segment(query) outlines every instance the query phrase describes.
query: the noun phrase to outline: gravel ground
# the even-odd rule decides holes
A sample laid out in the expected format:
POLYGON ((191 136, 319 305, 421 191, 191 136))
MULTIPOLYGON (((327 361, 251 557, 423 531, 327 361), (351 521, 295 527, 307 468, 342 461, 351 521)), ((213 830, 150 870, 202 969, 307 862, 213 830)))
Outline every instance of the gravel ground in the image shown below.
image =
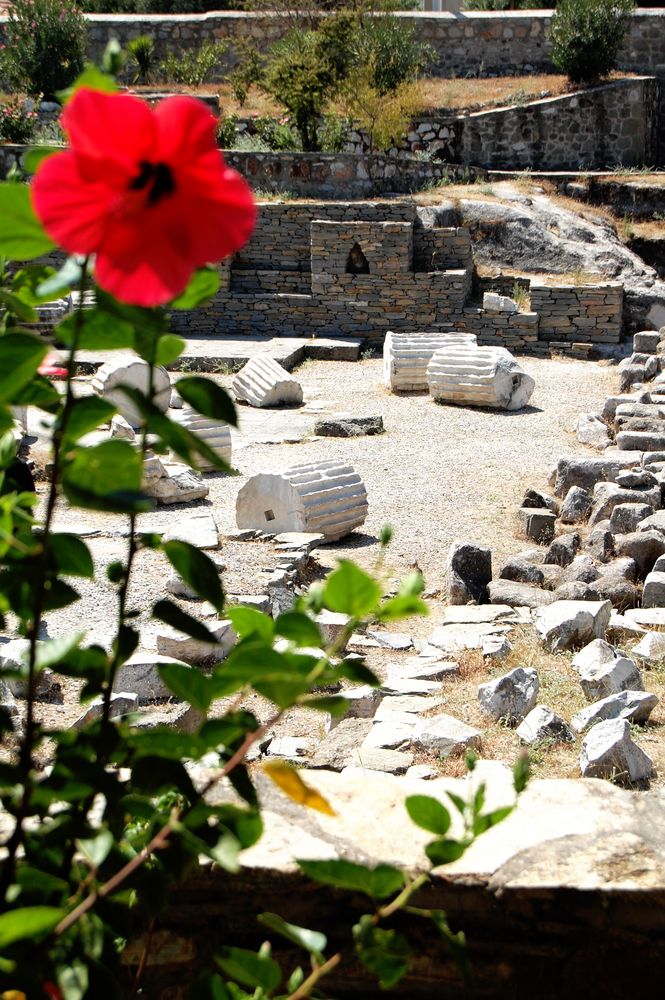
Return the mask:
MULTIPOLYGON (((428 591, 437 592, 442 587, 447 550, 454 539, 463 539, 492 547, 495 574, 507 557, 528 544, 519 536, 515 514, 526 487, 546 487, 547 474, 562 454, 585 450, 570 430, 580 412, 597 410, 607 395, 616 391, 617 375, 613 367, 586 362, 524 358, 521 363, 537 382, 529 408, 516 414, 436 405, 425 395, 392 396, 383 386, 380 359, 357 362, 307 362, 297 370, 311 414, 309 426, 302 410, 292 411, 302 439, 295 443, 251 443, 234 450, 233 463, 240 476, 208 475, 209 498, 196 504, 160 508, 140 521, 145 529, 166 530, 195 510, 210 509, 223 536, 235 533, 235 496, 247 477, 271 468, 342 457, 361 473, 369 495, 369 515, 364 527, 340 542, 317 550, 318 561, 331 567, 339 557, 349 557, 370 568, 378 557, 377 534, 387 522, 395 531, 384 569, 388 576, 401 576, 417 564, 425 575, 428 591), (380 436, 345 439, 316 437, 306 429, 314 423, 315 413, 381 414, 387 432, 380 436)), ((51 635, 83 623, 104 634, 112 629, 115 604, 113 589, 103 578, 93 586, 77 580, 84 599, 70 609, 48 616, 51 635)), ((123 554, 122 519, 109 515, 60 508, 57 526, 79 531, 86 527, 100 529, 106 537, 88 540, 99 568, 123 554)), ((260 571, 269 561, 264 546, 223 542, 221 551, 227 566, 227 589, 231 592, 260 592, 260 571)), ((133 597, 145 617, 150 603, 162 595, 165 567, 154 553, 143 553, 138 560, 133 597)))

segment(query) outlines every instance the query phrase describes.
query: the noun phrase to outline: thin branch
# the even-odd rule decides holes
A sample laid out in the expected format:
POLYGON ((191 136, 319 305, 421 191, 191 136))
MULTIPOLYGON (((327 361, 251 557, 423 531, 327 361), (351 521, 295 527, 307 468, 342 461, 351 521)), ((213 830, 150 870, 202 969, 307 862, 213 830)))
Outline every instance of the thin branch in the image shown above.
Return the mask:
POLYGON ((342 952, 337 952, 329 959, 321 965, 316 967, 313 971, 297 990, 290 994, 287 1000, 303 1000, 308 997, 312 989, 318 982, 341 962, 342 958, 342 952))

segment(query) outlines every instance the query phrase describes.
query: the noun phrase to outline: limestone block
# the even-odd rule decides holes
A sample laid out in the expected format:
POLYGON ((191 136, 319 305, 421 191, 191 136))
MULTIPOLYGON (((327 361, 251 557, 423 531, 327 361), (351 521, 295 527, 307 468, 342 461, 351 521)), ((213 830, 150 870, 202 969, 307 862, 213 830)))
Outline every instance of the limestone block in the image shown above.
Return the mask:
POLYGON ((427 367, 435 351, 446 346, 454 344, 477 346, 477 335, 461 332, 396 332, 388 331, 384 341, 383 356, 384 383, 392 392, 409 391, 428 391, 427 367))
POLYGON ((471 405, 512 410, 520 409, 526 405, 535 387, 535 380, 523 371, 514 357, 505 348, 483 347, 474 347, 470 345, 453 345, 436 350, 427 367, 427 377, 430 394, 435 400, 460 405, 471 405))
POLYGON ((539 690, 539 678, 535 669, 518 667, 503 676, 479 685, 477 695, 481 708, 495 720, 506 719, 511 722, 519 722, 535 707, 539 690))
MULTIPOLYGON (((184 404, 170 415, 173 420, 185 427, 205 443, 227 464, 231 463, 232 447, 231 431, 228 424, 200 415, 190 406, 184 404)), ((197 465, 204 470, 208 470, 216 468, 213 464, 201 456, 197 454, 197 465)))
POLYGON ((444 713, 421 719, 416 724, 413 735, 413 741, 416 746, 443 756, 461 756, 470 748, 480 750, 481 740, 480 732, 451 716, 444 713))
POLYGON ((636 663, 604 640, 597 638, 584 647, 573 659, 572 665, 580 677, 580 683, 588 701, 592 702, 624 690, 643 690, 643 682, 636 663))
POLYGON ((462 541, 455 541, 449 550, 446 568, 446 599, 448 604, 457 605, 466 605, 470 600, 482 603, 487 599, 487 588, 492 578, 491 549, 462 541))
POLYGON ((577 420, 574 428, 576 432, 577 438, 581 443, 589 445, 599 450, 603 450, 611 444, 607 425, 597 414, 591 413, 580 414, 577 420))
POLYGON ((548 544, 553 540, 556 520, 556 515, 552 512, 547 510, 534 508, 520 508, 518 511, 518 518, 521 523, 527 538, 528 538, 540 544, 548 544))
POLYGON ((301 384, 272 357, 267 355, 259 355, 250 359, 233 380, 232 387, 237 400, 258 408, 284 405, 300 405, 304 399, 301 384))
MULTIPOLYGON (((136 406, 122 390, 122 385, 137 389, 144 393, 148 393, 149 379, 149 365, 144 361, 131 355, 119 355, 112 361, 106 362, 97 371, 91 383, 96 393, 117 407, 118 411, 134 429, 142 425, 142 418, 136 406)), ((153 403, 164 413, 168 409, 171 396, 171 384, 168 372, 162 366, 155 366, 153 370, 153 403)))
POLYGON ((555 743, 574 741, 574 735, 567 723, 551 709, 545 705, 538 705, 529 712, 517 729, 516 733, 522 741, 528 744, 542 744, 551 745, 555 743))
POLYGON ((656 695, 643 691, 624 690, 618 693, 612 694, 590 705, 572 717, 571 724, 578 732, 582 732, 598 722, 610 719, 626 719, 630 722, 642 724, 647 722, 651 713, 660 700, 656 695))
POLYGON ((352 466, 335 461, 323 461, 316 463, 296 465, 282 471, 270 471, 253 476, 239 491, 236 504, 236 520, 239 528, 254 528, 276 533, 296 531, 322 533, 327 541, 337 540, 365 522, 368 508, 366 488, 360 476, 352 466))
POLYGON ((159 463, 162 468, 162 475, 151 478, 144 474, 142 489, 160 503, 164 505, 189 502, 207 497, 210 487, 204 482, 201 475, 184 464, 164 465, 159 463))
POLYGON ((587 644, 594 638, 603 638, 610 618, 612 607, 610 601, 595 602, 591 601, 564 601, 555 602, 548 606, 537 609, 534 615, 534 624, 544 643, 552 652, 556 652, 587 644))
POLYGON ((586 777, 611 778, 616 781, 635 782, 648 779, 652 773, 653 767, 651 759, 630 739, 630 723, 625 719, 614 719, 597 723, 589 732, 583 741, 580 756, 580 767, 582 775, 586 777))
POLYGON ((652 572, 647 575, 645 580, 642 598, 642 607, 646 608, 655 607, 665 607, 665 572, 652 572))
POLYGON ((650 667, 657 667, 661 666, 665 660, 665 633, 659 632, 647 632, 639 642, 633 647, 631 651, 633 655, 650 667))
POLYGON ((578 486, 572 486, 568 491, 562 504, 560 510, 560 518, 563 523, 577 523, 587 519, 591 509, 593 502, 592 498, 588 491, 578 486))
POLYGON ((506 314, 514 314, 519 312, 519 307, 516 301, 509 297, 493 292, 485 292, 483 296, 483 309, 495 312, 500 312, 506 314))

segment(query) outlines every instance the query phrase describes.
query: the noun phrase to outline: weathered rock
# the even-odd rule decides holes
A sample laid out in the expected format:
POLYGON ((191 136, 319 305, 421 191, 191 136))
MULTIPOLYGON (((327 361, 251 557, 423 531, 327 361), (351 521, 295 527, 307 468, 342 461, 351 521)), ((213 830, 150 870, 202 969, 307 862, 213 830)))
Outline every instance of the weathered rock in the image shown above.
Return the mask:
POLYGON ((647 470, 638 468, 623 471, 618 474, 616 478, 616 484, 625 489, 647 489, 657 485, 657 480, 655 476, 647 470))
POLYGON ((155 636, 156 647, 159 654, 163 656, 175 658, 193 664, 205 664, 211 660, 219 661, 226 657, 235 643, 236 636, 230 620, 221 620, 217 621, 206 621, 206 626, 216 641, 208 642, 192 638, 167 625, 161 625, 155 636))
POLYGON ((656 509, 660 506, 661 500, 660 487, 654 487, 643 490, 634 490, 624 489, 613 483, 598 483, 594 488, 594 506, 588 522, 591 527, 610 517, 616 505, 625 504, 642 503, 656 509))
POLYGON ((656 530, 652 529, 645 531, 639 531, 623 535, 616 535, 614 542, 615 551, 618 556, 626 556, 634 560, 639 578, 643 580, 651 570, 657 558, 665 552, 665 536, 656 530))
POLYGON ((571 534, 562 535, 555 539, 550 545, 544 559, 544 564, 555 564, 565 568, 571 564, 580 547, 580 536, 576 533, 571 534))
POLYGON ((568 581, 560 584, 553 592, 553 596, 555 600, 560 601, 564 600, 569 601, 594 601, 598 599, 597 593, 592 586, 581 581, 568 581))
POLYGON ((362 744, 362 748, 398 749, 410 746, 415 724, 387 722, 375 723, 362 744))
POLYGON ((583 741, 580 756, 580 769, 584 777, 608 778, 618 782, 633 783, 647 780, 651 777, 653 769, 652 760, 630 739, 630 725, 626 719, 613 719, 597 723, 590 729, 583 741))
POLYGON ((237 400, 259 408, 287 405, 300 405, 303 400, 303 392, 300 383, 273 358, 267 355, 254 355, 235 377, 232 384, 233 392, 237 400))
POLYGON ((179 503, 188 503, 207 497, 210 487, 204 482, 201 474, 182 464, 166 465, 162 464, 164 474, 158 478, 143 479, 142 489, 159 503, 167 505, 179 503))
MULTIPOLYGON (((129 354, 116 354, 113 361, 106 362, 96 371, 91 384, 95 392, 114 405, 133 429, 142 425, 142 417, 140 411, 123 390, 123 385, 147 394, 150 380, 150 368, 146 361, 129 354)), ((153 404, 164 413, 168 409, 171 395, 170 377, 166 369, 160 366, 153 366, 153 404)))
POLYGON ((538 705, 530 711, 517 728, 516 733, 522 741, 530 745, 537 745, 542 744, 551 745, 562 742, 573 742, 575 737, 567 723, 550 708, 544 705, 538 705))
POLYGON ((323 740, 319 745, 311 760, 310 766, 314 768, 325 768, 339 771, 350 764, 352 752, 359 747, 372 728, 372 721, 363 719, 343 719, 323 740))
POLYGON ((654 354, 658 353, 658 346, 660 335, 658 331, 649 330, 637 332, 633 336, 633 351, 654 354))
POLYGON ((413 753, 408 753, 376 747, 371 747, 364 744, 350 752, 349 766, 361 767, 363 770, 384 772, 397 775, 405 773, 414 762, 414 757, 413 753))
POLYGON ((267 530, 275 533, 296 531, 322 533, 328 541, 339 539, 364 523, 367 513, 367 493, 362 479, 352 466, 335 461, 321 461, 317 463, 296 465, 284 470, 261 473, 250 478, 238 493, 236 504, 236 519, 238 527, 267 530))
MULTIPOLYGON (((138 710, 139 706, 139 696, 133 692, 117 692, 111 694, 109 718, 116 718, 138 710)), ((85 711, 71 726, 75 729, 81 729, 96 720, 102 718, 104 699, 100 696, 89 703, 85 711)))
POLYGON ((615 534, 624 534, 631 533, 637 530, 639 524, 653 513, 653 509, 649 504, 635 503, 621 503, 613 508, 610 518, 610 530, 615 534))
POLYGON ((616 445, 618 449, 629 451, 641 450, 644 451, 655 451, 665 449, 665 432, 643 431, 619 431, 616 436, 616 445))
POLYGON ((579 675, 581 687, 588 701, 594 701, 625 690, 643 690, 643 680, 635 662, 613 646, 601 639, 596 639, 591 642, 574 657, 572 665, 579 675))
POLYGON ((594 582, 600 575, 598 570, 592 558, 587 555, 577 555, 566 568, 564 576, 565 582, 579 582, 588 584, 594 582))
MULTIPOLYGON (((183 426, 212 449, 219 458, 228 465, 231 461, 232 455, 232 443, 230 426, 226 423, 202 415, 186 404, 173 413, 171 419, 183 426)), ((214 463, 197 452, 194 457, 199 468, 205 470, 216 469, 214 463)))
POLYGON ((652 667, 662 665, 665 660, 665 633, 659 632, 648 632, 631 650, 632 654, 647 665, 652 667))
MULTIPOLYGON (((384 697, 384 692, 379 689, 364 685, 343 692, 342 696, 347 704, 343 718, 350 718, 371 719, 375 714, 384 697)), ((333 723, 337 722, 333 718, 333 723)))
POLYGON ((613 482, 620 471, 641 464, 642 452, 618 452, 605 452, 602 456, 581 458, 577 456, 561 458, 557 465, 554 491, 556 496, 565 497, 573 485, 580 487, 588 491, 592 491, 597 482, 613 482))
POLYGON ((522 507, 529 507, 547 509, 556 514, 559 512, 559 503, 555 498, 541 491, 530 488, 526 491, 521 504, 522 507))
POLYGON ((521 607, 536 608, 551 604, 556 599, 550 591, 543 590, 536 586, 511 580, 499 579, 489 583, 489 598, 491 603, 507 605, 511 607, 521 607))
POLYGON ((436 753, 442 756, 458 756, 464 754, 469 748, 480 749, 481 739, 479 731, 447 714, 440 714, 418 720, 413 733, 413 741, 414 745, 430 752, 436 753))
POLYGON ((656 572, 652 571, 645 579, 642 597, 642 607, 646 608, 655 607, 665 607, 665 572, 656 572))
POLYGON ((579 523, 587 520, 593 504, 593 500, 589 491, 577 486, 572 486, 568 491, 561 505, 559 515, 562 523, 579 523))
POLYGON ((540 567, 518 556, 510 559, 505 563, 500 572, 500 578, 511 581, 530 584, 541 587, 545 579, 543 571, 540 567))
POLYGON ((450 547, 446 567, 446 591, 447 603, 455 605, 463 605, 472 600, 482 604, 488 598, 488 586, 492 578, 491 550, 474 544, 456 540, 450 547))
POLYGON ((383 417, 379 416, 353 417, 340 417, 322 418, 315 423, 314 431, 317 436, 343 437, 370 436, 384 433, 383 417))
POLYGON ((499 312, 507 314, 515 314, 519 312, 519 306, 517 302, 508 296, 502 295, 491 291, 483 293, 483 309, 492 312, 499 312))
POLYGON ((504 348, 482 348, 464 345, 442 347, 434 353, 427 367, 427 377, 430 394, 437 402, 515 410, 523 408, 528 402, 535 386, 535 380, 523 371, 515 358, 504 348))
POLYGON ((135 442, 136 436, 135 430, 129 422, 120 414, 115 414, 111 420, 110 429, 111 437, 115 437, 135 442))
POLYGON ((579 415, 575 427, 576 436, 580 443, 589 445, 599 450, 603 450, 609 446, 611 442, 607 426, 603 420, 596 414, 588 413, 579 415))
POLYGON ((140 704, 144 704, 151 701, 172 698, 173 694, 159 676, 159 664, 169 664, 175 662, 184 667, 191 666, 170 656, 165 656, 146 651, 136 651, 118 670, 114 680, 113 691, 120 693, 128 690, 137 696, 140 704))
POLYGON ((614 719, 625 719, 632 723, 641 724, 647 722, 651 713, 660 700, 656 696, 641 690, 622 690, 593 703, 573 716, 571 720, 572 727, 580 733, 599 722, 614 719))
POLYGON ((350 619, 348 615, 323 609, 316 617, 316 622, 321 632, 325 645, 330 645, 338 641, 348 626, 350 619))
POLYGON ((23 728, 20 709, 9 686, 5 680, 0 679, 0 714, 6 719, 11 720, 11 724, 14 732, 20 732, 23 728))
POLYGON ((594 638, 603 638, 609 621, 612 606, 609 601, 595 602, 557 601, 548 607, 538 608, 534 616, 534 624, 544 643, 551 651, 556 652, 585 645, 594 638))
POLYGON ((427 367, 436 350, 450 344, 477 345, 477 337, 473 334, 458 332, 398 332, 388 331, 384 340, 383 360, 384 383, 392 392, 411 391, 428 391, 427 367))
POLYGON ((552 511, 535 508, 520 508, 517 513, 518 518, 527 537, 541 544, 549 544, 554 536, 556 516, 552 511))
POLYGON ((478 701, 482 709, 495 720, 504 719, 511 723, 520 722, 536 704, 540 685, 538 675, 535 669, 518 667, 503 676, 480 685, 477 693, 478 701))
POLYGON ((614 553, 614 537, 609 528, 609 520, 602 522, 594 527, 592 531, 588 534, 583 544, 584 549, 596 560, 602 563, 607 562, 614 553))
POLYGON ((201 549, 216 549, 219 545, 219 535, 216 522, 212 514, 205 511, 199 511, 178 521, 176 525, 168 530, 162 537, 165 542, 176 540, 186 541, 201 549))
POLYGON ((298 760, 311 755, 315 750, 317 745, 315 740, 309 737, 293 736, 285 736, 271 739, 266 748, 265 752, 267 757, 277 757, 292 760, 298 760))
POLYGON ((642 531, 649 531, 653 530, 665 535, 665 510, 658 510, 654 512, 650 511, 648 515, 640 521, 637 526, 637 530, 642 531))

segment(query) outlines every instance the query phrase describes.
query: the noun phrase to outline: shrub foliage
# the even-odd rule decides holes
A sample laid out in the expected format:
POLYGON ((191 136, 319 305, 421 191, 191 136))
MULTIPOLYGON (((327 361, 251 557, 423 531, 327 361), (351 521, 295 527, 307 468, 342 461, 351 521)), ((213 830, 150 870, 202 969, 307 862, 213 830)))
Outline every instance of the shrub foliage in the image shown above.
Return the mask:
POLYGON ((85 20, 80 10, 65 0, 13 0, 6 25, 6 43, 0 64, 0 74, 13 88, 26 90, 29 94, 40 94, 47 100, 53 99, 58 91, 66 88, 74 81, 83 68, 86 34, 85 20))
POLYGON ((557 67, 567 74, 571 81, 577 83, 591 83, 608 75, 615 67, 619 50, 627 29, 629 16, 634 7, 633 0, 560 0, 551 28, 552 60, 557 67))

